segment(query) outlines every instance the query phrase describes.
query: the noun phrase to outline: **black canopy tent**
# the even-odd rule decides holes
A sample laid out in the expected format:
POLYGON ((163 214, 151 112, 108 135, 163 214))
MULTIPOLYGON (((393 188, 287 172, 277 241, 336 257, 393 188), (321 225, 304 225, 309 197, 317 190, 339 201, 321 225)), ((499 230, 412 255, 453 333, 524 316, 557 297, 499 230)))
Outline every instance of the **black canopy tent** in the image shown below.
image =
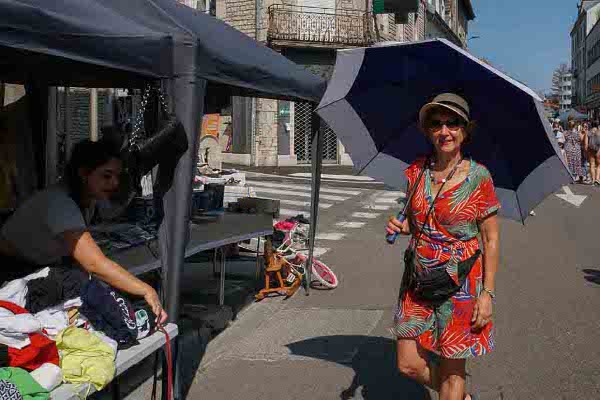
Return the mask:
MULTIPOLYGON (((0 82, 27 83, 33 97, 40 123, 35 126, 38 144, 44 144, 46 132, 46 110, 48 86, 139 87, 148 82, 159 80, 166 89, 171 107, 185 128, 189 147, 176 166, 173 183, 163 198, 165 216, 160 230, 161 256, 166 278, 167 310, 172 320, 176 321, 179 307, 178 290, 188 232, 193 173, 197 147, 197 131, 203 111, 203 100, 207 90, 229 90, 230 94, 292 100, 319 101, 325 89, 325 82, 280 55, 220 21, 170 0, 12 0, 0 0, 0 82)), ((318 187, 313 186, 313 206, 311 217, 312 239, 316 228, 318 187)), ((318 182, 320 175, 320 146, 313 146, 314 165, 317 169, 313 185, 318 182)), ((313 138, 319 139, 317 128, 313 138)), ((46 149, 37 149, 42 155, 46 149)))

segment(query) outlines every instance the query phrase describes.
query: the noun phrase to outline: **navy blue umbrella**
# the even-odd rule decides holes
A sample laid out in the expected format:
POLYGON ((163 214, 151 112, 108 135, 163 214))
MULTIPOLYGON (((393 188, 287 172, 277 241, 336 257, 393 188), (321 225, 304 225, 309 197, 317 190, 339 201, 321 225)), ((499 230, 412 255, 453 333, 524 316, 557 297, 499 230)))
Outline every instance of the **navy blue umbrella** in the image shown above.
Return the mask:
POLYGON ((454 92, 464 97, 470 104, 472 118, 477 124, 472 143, 465 147, 465 153, 486 166, 492 174, 502 206, 501 215, 521 221, 547 196, 573 180, 561 155, 550 125, 545 117, 542 101, 534 91, 476 58, 466 51, 443 39, 338 51, 335 68, 327 90, 317 110, 318 114, 335 132, 350 155, 358 173, 380 179, 393 188, 406 188, 404 169, 418 157, 430 153, 431 147, 418 127, 418 111, 438 93, 454 92))

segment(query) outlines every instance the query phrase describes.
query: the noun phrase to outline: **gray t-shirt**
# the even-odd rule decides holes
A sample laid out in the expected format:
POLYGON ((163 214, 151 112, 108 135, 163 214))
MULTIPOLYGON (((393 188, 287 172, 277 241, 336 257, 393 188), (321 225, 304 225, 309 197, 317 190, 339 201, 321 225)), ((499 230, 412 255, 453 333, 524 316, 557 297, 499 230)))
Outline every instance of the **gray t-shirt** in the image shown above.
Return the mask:
POLYGON ((85 212, 85 217, 76 203, 68 194, 66 187, 61 184, 56 184, 42 191, 38 192, 24 202, 4 224, 0 233, 3 239, 12 245, 19 253, 23 257, 29 261, 41 265, 45 265, 57 262, 63 257, 68 255, 67 247, 61 235, 67 231, 87 230, 87 223, 91 218, 91 212, 85 212))

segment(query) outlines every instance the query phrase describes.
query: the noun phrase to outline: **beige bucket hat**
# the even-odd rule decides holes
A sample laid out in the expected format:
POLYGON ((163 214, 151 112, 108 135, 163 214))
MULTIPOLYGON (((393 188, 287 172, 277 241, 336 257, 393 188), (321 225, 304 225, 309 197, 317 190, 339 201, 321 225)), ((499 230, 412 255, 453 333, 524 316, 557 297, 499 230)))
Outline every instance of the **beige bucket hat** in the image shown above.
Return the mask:
POLYGON ((419 112, 419 123, 421 126, 427 115, 433 109, 441 107, 450 110, 462 118, 466 123, 470 123, 470 109, 466 100, 460 96, 453 93, 444 93, 436 96, 431 102, 424 105, 419 112))

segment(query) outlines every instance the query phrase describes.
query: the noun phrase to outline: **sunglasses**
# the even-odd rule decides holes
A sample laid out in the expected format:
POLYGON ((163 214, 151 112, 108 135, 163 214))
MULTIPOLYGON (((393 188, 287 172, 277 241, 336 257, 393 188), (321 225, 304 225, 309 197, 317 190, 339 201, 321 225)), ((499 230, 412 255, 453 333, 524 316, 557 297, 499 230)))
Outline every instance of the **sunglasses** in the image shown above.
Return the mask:
POLYGON ((438 120, 434 119, 429 121, 427 127, 430 131, 436 132, 442 129, 444 125, 451 131, 456 131, 461 128, 465 126, 464 122, 459 118, 455 118, 457 119, 452 119, 445 121, 438 120))

